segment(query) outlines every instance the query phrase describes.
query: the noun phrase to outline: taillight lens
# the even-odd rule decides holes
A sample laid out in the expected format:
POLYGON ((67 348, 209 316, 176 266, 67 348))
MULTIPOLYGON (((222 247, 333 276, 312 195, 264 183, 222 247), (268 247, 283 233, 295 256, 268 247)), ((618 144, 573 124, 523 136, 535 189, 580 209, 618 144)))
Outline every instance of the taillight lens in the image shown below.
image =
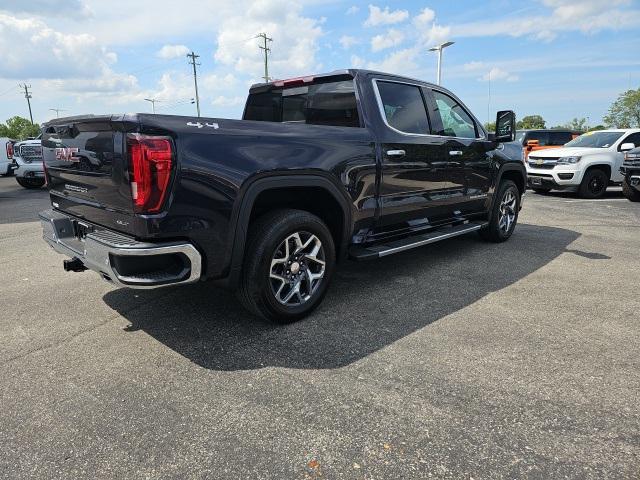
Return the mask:
POLYGON ((173 163, 173 153, 171 140, 167 137, 151 136, 139 134, 128 134, 127 141, 131 187, 135 213, 156 213, 161 209, 169 187, 173 163))
POLYGON ((11 142, 7 142, 6 145, 6 149, 7 157, 10 161, 11 160, 13 159, 14 151, 13 143, 11 142))

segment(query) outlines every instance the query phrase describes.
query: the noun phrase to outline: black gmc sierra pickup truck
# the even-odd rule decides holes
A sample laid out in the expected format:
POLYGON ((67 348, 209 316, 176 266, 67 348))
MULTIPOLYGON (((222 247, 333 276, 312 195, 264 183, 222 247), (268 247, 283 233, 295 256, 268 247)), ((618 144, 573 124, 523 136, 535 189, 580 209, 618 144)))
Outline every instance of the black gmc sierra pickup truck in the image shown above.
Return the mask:
POLYGON ((275 321, 288 322, 302 318, 320 303, 328 288, 337 259, 374 259, 477 230, 484 239, 496 242, 506 241, 514 231, 525 189, 526 171, 521 160, 508 160, 497 148, 498 143, 515 140, 515 117, 512 111, 497 112, 497 133, 489 133, 454 94, 443 88, 426 82, 373 71, 347 70, 255 85, 250 90, 242 120, 139 114, 67 117, 43 125, 43 155, 52 209, 40 213, 44 238, 55 250, 72 258, 63 263, 67 271, 93 270, 116 285, 134 288, 151 288, 210 279, 237 291, 241 302, 252 312, 275 321))

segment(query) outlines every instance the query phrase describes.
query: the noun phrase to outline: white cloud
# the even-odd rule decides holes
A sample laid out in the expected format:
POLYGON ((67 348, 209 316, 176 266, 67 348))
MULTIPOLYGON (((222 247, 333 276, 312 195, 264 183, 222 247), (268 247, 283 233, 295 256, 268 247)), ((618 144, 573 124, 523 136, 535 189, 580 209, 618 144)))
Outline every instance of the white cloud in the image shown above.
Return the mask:
POLYGON ((559 34, 579 31, 584 34, 591 34, 607 30, 618 30, 636 28, 640 21, 640 10, 630 7, 632 3, 628 0, 613 0, 609 1, 595 0, 583 0, 579 2, 572 0, 542 0, 543 4, 551 9, 551 13, 484 21, 456 24, 452 24, 451 29, 453 36, 462 37, 509 36, 515 37, 528 36, 532 38, 546 42, 553 41, 559 34))
POLYGON ((419 15, 414 18, 414 24, 421 26, 429 24, 434 21, 435 17, 435 13, 432 9, 428 8, 424 8, 419 15))
POLYGON ((183 45, 165 45, 155 54, 159 57, 165 59, 172 59, 181 57, 185 57, 190 52, 189 48, 183 45))
POLYGON ((383 25, 387 25, 399 23, 405 21, 409 16, 408 10, 400 10, 390 11, 389 7, 385 7, 383 11, 379 6, 369 5, 369 16, 365 22, 364 25, 368 27, 383 25))
POLYGON ((404 35, 401 31, 394 29, 389 29, 386 33, 374 36, 371 40, 371 48, 373 52, 377 52, 392 47, 397 46, 402 43, 404 39, 404 35))
POLYGON ((511 73, 498 67, 492 67, 491 70, 477 80, 486 81, 496 81, 503 80, 509 82, 514 82, 519 80, 518 76, 511 73))
POLYGON ((352 55, 350 60, 351 66, 351 67, 356 68, 362 68, 365 66, 366 62, 364 59, 356 55, 352 55))
MULTIPOLYGON (((40 20, 33 18, 24 19, 0 14, 0 45, 11 45, 11 48, 0 48, 0 77, 19 79, 29 78, 60 79, 79 77, 90 78, 107 77, 112 74, 111 67, 117 60, 116 54, 97 42, 94 36, 87 34, 69 34, 56 31, 40 20)), ((104 79, 105 84, 113 84, 113 80, 104 79)))
POLYGON ((417 61, 418 53, 422 50, 418 47, 413 47, 392 52, 379 62, 368 62, 367 67, 373 70, 377 70, 390 73, 400 73, 412 76, 417 69, 417 61))
POLYGON ((340 37, 339 42, 341 45, 343 49, 347 50, 353 46, 359 43, 359 41, 356 37, 344 35, 340 37))
POLYGON ((352 15, 357 13, 360 10, 359 7, 355 6, 352 6, 348 9, 347 9, 345 13, 348 15, 352 15))
POLYGON ((255 38, 256 32, 267 32, 274 41, 269 43, 271 54, 269 63, 271 76, 276 78, 286 76, 308 73, 316 67, 315 55, 318 50, 318 42, 323 32, 319 20, 301 15, 302 8, 300 4, 292 3, 288 0, 264 0, 254 2, 251 7, 240 15, 227 18, 217 34, 218 47, 215 53, 215 59, 222 64, 233 67, 236 71, 256 76, 262 75, 263 63, 263 51, 259 49, 260 39, 255 38))
POLYGON ((78 0, 68 0, 64 1, 52 0, 3 0, 0 9, 14 15, 24 13, 36 15, 43 17, 49 17, 53 16, 58 17, 69 15, 76 17, 88 17, 92 16, 92 12, 85 2, 78 0))
POLYGON ((245 96, 228 97, 221 95, 213 99, 211 103, 215 106, 224 107, 232 107, 242 105, 247 101, 245 96))

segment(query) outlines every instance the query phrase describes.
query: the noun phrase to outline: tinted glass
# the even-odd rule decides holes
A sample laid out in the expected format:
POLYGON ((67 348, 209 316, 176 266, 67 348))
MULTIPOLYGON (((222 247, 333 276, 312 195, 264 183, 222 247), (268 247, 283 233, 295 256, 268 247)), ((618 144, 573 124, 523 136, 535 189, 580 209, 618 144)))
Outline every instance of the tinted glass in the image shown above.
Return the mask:
POLYGON ((640 133, 634 133, 623 139, 620 146, 624 143, 633 143, 636 147, 640 146, 640 133))
POLYGON ((475 122, 459 103, 451 97, 435 90, 433 93, 435 98, 437 109, 441 118, 443 127, 443 131, 437 133, 441 135, 462 138, 476 138, 476 129, 475 122))
POLYGON ((576 138, 564 146, 569 147, 578 147, 601 148, 609 148, 622 136, 624 132, 615 132, 597 131, 595 132, 588 132, 576 138))
POLYGON ((430 129, 426 109, 420 88, 416 86, 398 83, 386 82, 377 82, 378 89, 382 102, 387 123, 394 128, 403 132, 419 134, 430 134, 430 129))
POLYGON ((262 93, 250 94, 243 119, 276 122, 294 122, 318 125, 325 125, 355 127, 360 127, 354 84, 352 80, 334 82, 321 83, 305 86, 273 90, 262 93))
POLYGON ((553 132, 549 132, 549 145, 557 146, 561 146, 567 143, 572 140, 572 136, 571 132, 555 132, 551 131, 553 132))
POLYGON ((548 132, 540 131, 533 131, 527 133, 525 143, 531 140, 536 140, 539 142, 539 146, 545 146, 549 144, 549 136, 548 132))

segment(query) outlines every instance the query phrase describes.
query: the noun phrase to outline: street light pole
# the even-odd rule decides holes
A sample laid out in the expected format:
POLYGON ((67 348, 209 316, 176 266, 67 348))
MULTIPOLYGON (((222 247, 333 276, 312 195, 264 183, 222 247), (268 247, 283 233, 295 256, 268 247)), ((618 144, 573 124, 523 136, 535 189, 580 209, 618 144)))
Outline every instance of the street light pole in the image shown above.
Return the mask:
POLYGON ((155 113, 155 104, 156 102, 160 102, 161 101, 154 98, 146 98, 143 100, 150 102, 152 106, 152 113, 156 114, 155 113))
POLYGON ((437 84, 440 85, 441 83, 441 79, 442 57, 442 53, 443 49, 452 45, 456 42, 448 41, 436 46, 429 49, 429 51, 438 51, 437 76, 437 84))

